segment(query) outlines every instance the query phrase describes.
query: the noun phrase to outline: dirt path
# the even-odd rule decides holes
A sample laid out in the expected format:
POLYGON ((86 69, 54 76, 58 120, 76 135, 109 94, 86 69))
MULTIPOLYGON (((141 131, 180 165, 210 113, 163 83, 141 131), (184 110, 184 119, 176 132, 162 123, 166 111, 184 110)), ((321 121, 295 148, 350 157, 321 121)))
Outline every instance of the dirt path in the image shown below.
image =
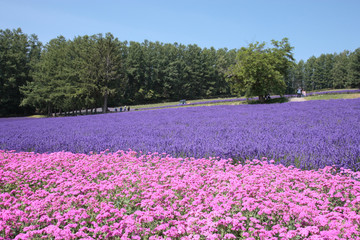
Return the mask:
POLYGON ((296 98, 290 98, 289 101, 292 102, 301 102, 308 101, 304 98, 298 98, 294 97, 296 98))

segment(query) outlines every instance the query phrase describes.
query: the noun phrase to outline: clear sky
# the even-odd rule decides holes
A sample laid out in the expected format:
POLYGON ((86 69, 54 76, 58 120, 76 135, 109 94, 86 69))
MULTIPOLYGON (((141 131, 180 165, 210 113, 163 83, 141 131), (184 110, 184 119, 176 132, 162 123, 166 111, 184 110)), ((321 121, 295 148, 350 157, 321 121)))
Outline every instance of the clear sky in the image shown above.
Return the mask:
POLYGON ((280 40, 284 37, 288 37, 291 45, 295 47, 294 54, 296 60, 306 60, 313 55, 317 57, 323 53, 337 53, 347 50, 353 51, 360 46, 360 0, 191 0, 89 0, 0 0, 0 29, 11 29, 20 27, 25 34, 36 34, 41 42, 46 43, 57 36, 62 35, 69 39, 79 36, 110 32, 121 41, 134 41, 141 42, 145 40, 167 43, 197 44, 201 47, 226 48, 230 49, 243 47, 252 42, 265 42, 270 43, 271 39, 280 40))

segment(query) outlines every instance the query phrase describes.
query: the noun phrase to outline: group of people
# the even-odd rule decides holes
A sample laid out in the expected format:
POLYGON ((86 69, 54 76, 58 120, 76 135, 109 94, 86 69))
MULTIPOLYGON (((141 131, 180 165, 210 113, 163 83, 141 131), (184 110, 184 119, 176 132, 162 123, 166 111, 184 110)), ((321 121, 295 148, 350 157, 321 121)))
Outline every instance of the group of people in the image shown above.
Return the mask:
POLYGON ((306 91, 303 89, 299 87, 297 90, 297 97, 306 97, 306 91))
MULTIPOLYGON (((130 111, 130 107, 125 106, 123 107, 119 107, 119 112, 123 112, 130 111)), ((117 108, 115 108, 116 113, 117 112, 117 108)))

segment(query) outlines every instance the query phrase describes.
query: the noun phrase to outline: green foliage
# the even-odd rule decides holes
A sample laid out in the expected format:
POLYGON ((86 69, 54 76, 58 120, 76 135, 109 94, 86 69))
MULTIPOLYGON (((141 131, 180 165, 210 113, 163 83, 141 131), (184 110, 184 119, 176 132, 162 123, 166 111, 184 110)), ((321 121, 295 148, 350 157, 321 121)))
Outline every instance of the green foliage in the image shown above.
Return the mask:
POLYGON ((329 78, 333 81, 330 83, 331 87, 339 89, 341 88, 345 88, 348 84, 350 79, 349 78, 349 69, 349 51, 345 51, 337 55, 336 53, 334 56, 334 62, 333 67, 330 71, 331 76, 329 78))
POLYGON ((346 50, 340 53, 328 54, 323 54, 318 57, 313 56, 305 62, 301 60, 290 69, 290 74, 288 74, 286 78, 287 87, 287 93, 294 94, 297 88, 300 87, 308 91, 312 91, 326 88, 331 89, 354 88, 360 88, 360 50, 359 48, 352 52, 346 50))
POLYGON ((320 95, 308 96, 304 99, 309 100, 322 100, 339 99, 347 99, 360 98, 360 94, 359 93, 356 93, 352 94, 330 94, 320 95))
POLYGON ((289 99, 285 97, 281 97, 279 98, 275 98, 268 100, 264 102, 260 102, 259 100, 252 100, 246 102, 249 104, 267 104, 280 103, 284 103, 289 101, 289 99))
POLYGON ((31 110, 27 108, 19 108, 19 105, 23 96, 18 88, 24 85, 28 82, 32 82, 32 68, 39 58, 41 44, 38 40, 36 35, 31 35, 30 37, 22 32, 20 28, 12 31, 8 29, 4 30, 0 30, 0 109, 0 116, 5 116, 19 114, 31 110))
POLYGON ((106 113, 107 106, 115 106, 174 101, 181 99, 196 99, 237 95, 258 96, 262 102, 266 94, 275 94, 294 93, 299 86, 309 91, 326 88, 360 87, 360 48, 353 52, 345 51, 339 54, 324 54, 319 57, 312 57, 305 61, 293 64, 292 48, 285 37, 282 41, 272 41, 272 48, 266 48, 264 43, 250 44, 247 48, 235 49, 226 49, 202 48, 194 44, 187 45, 145 41, 141 43, 135 42, 121 42, 110 33, 76 37, 70 41, 61 36, 50 41, 43 47, 35 35, 28 36, 19 29, 13 30, 0 30, 0 116, 41 113, 50 115, 56 113, 68 113, 85 109, 95 109, 101 106, 106 113))
POLYGON ((95 107, 99 104, 103 104, 103 112, 106 112, 108 97, 116 93, 116 86, 123 86, 123 78, 121 74, 122 54, 122 43, 109 33, 104 36, 100 34, 91 36, 77 37, 72 41, 68 40, 61 36, 50 41, 45 47, 41 55, 41 59, 34 67, 34 81, 21 88, 25 96, 22 102, 24 106, 29 105, 34 106, 42 112, 47 111, 48 115, 55 111, 73 111, 78 109, 95 107))
POLYGON ((236 63, 230 67, 229 74, 231 77, 229 81, 232 87, 232 91, 240 95, 244 92, 247 97, 255 96, 259 96, 259 101, 263 102, 267 94, 276 94, 281 95, 285 93, 286 85, 283 77, 287 74, 288 70, 292 63, 293 59, 291 51, 293 49, 288 42, 288 38, 285 38, 280 42, 272 40, 273 48, 265 48, 265 43, 260 43, 250 44, 246 49, 245 47, 241 48, 236 57, 236 63))
POLYGON ((350 76, 348 84, 349 87, 353 87, 360 88, 360 48, 357 48, 349 57, 350 62, 349 65, 349 74, 350 76))
POLYGON ((98 91, 103 100, 103 112, 107 112, 108 101, 108 97, 116 93, 115 82, 122 83, 123 79, 120 72, 121 68, 122 61, 121 56, 122 52, 121 51, 121 42, 110 33, 108 33, 104 36, 100 34, 93 36, 95 43, 95 49, 93 55, 90 57, 91 61, 91 77, 95 83, 98 91))
POLYGON ((33 75, 34 81, 29 83, 21 89, 25 97, 21 104, 22 106, 30 105, 47 112, 50 114, 55 106, 56 109, 67 109, 67 99, 71 98, 73 91, 72 83, 69 81, 71 74, 70 56, 68 53, 68 43, 62 35, 57 38, 52 40, 47 44, 45 46, 42 52, 40 60, 35 66, 33 75))

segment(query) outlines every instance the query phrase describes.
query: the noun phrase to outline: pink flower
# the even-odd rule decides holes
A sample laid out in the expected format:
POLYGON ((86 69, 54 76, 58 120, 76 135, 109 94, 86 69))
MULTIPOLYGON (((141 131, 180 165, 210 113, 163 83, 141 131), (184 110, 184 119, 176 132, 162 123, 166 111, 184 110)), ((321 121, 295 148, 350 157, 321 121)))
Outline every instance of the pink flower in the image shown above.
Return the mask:
POLYGON ((224 237, 224 239, 236 239, 236 236, 232 234, 225 234, 224 237))

